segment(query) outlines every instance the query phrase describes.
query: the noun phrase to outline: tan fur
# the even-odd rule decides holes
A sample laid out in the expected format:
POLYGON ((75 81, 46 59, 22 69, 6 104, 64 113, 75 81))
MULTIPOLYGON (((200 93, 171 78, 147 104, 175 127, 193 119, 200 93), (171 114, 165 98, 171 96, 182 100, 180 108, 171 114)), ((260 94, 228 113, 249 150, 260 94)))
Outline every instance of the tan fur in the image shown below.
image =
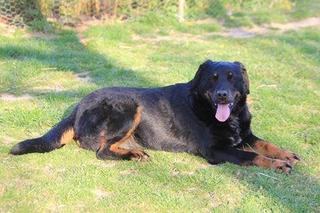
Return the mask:
POLYGON ((264 157, 265 156, 259 156, 261 155, 257 156, 253 161, 253 164, 260 167, 267 168, 272 168, 272 159, 264 157))
POLYGON ((287 162, 279 159, 273 159, 269 158, 259 155, 251 162, 255 165, 260 167, 265 168, 279 169, 288 174, 290 171, 291 170, 288 166, 287 162))
POLYGON ((246 151, 253 151, 258 153, 259 154, 269 157, 283 159, 282 156, 283 158, 282 154, 284 151, 275 145, 271 143, 261 140, 260 140, 256 142, 253 147, 247 147, 243 149, 246 151))
POLYGON ((142 107, 139 106, 137 109, 137 111, 134 117, 132 126, 126 134, 122 139, 115 143, 110 146, 110 151, 111 151, 120 155, 124 155, 128 153, 130 151, 121 147, 124 147, 124 143, 129 142, 133 142, 134 140, 132 136, 132 135, 134 131, 137 127, 139 124, 141 120, 141 117, 142 107))
POLYGON ((75 133, 74 134, 74 129, 72 128, 70 128, 66 130, 62 135, 60 140, 60 144, 63 145, 64 145, 70 142, 74 137, 75 133))
POLYGON ((100 150, 104 147, 107 140, 106 137, 105 132, 106 131, 102 130, 99 135, 99 148, 100 150))

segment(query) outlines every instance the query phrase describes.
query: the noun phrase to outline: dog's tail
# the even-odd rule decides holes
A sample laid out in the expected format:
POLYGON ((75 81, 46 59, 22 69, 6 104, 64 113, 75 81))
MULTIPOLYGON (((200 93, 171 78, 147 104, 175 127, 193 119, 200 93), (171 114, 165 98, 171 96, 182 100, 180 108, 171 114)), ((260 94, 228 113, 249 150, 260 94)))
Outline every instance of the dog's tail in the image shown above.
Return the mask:
POLYGON ((75 119, 76 113, 76 108, 69 117, 67 117, 54 126, 51 130, 41 137, 27 140, 21 142, 12 147, 9 154, 18 155, 37 152, 38 153, 50 152, 54 150, 60 148, 75 137, 74 126, 75 119))

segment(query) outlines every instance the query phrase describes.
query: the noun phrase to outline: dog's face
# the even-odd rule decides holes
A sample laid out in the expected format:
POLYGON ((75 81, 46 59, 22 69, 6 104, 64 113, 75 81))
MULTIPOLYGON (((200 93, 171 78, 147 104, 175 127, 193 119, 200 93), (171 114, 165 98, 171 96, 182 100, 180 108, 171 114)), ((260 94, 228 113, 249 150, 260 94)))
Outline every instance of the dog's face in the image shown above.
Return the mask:
POLYGON ((205 100, 210 106, 214 112, 217 120, 221 122, 225 122, 229 118, 233 111, 235 111, 240 104, 244 104, 247 94, 249 94, 249 82, 247 73, 245 67, 239 62, 214 62, 209 60, 201 64, 192 82, 192 93, 198 97, 205 100))

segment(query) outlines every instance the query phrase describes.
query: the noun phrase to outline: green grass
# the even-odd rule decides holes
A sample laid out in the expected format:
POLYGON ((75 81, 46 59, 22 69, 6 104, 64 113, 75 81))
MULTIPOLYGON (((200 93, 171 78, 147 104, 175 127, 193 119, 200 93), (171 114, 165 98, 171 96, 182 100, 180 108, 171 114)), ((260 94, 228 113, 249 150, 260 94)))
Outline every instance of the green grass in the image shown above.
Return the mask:
POLYGON ((194 6, 187 9, 187 14, 191 17, 202 17, 204 15, 218 19, 224 22, 224 26, 231 27, 248 26, 259 25, 264 23, 279 22, 286 22, 305 18, 318 15, 320 8, 320 4, 319 0, 279 0, 273 1, 251 0, 240 0, 236 1, 224 0, 208 0, 204 1, 190 1, 191 5, 188 6, 194 6))
POLYGON ((188 34, 190 39, 195 33, 206 32, 208 28, 206 24, 193 25, 196 29, 184 27, 182 31, 179 25, 163 23, 161 27, 134 22, 127 24, 104 25, 89 28, 84 34, 86 44, 81 43, 74 31, 60 30, 53 34, 45 36, 19 31, 11 35, 0 35, 0 94, 9 93, 17 95, 28 94, 34 98, 28 100, 6 101, 0 99, 0 212, 37 212, 52 211, 71 212, 75 211, 106 212, 132 211, 139 212, 154 211, 245 212, 317 212, 320 207, 320 130, 319 124, 320 114, 320 30, 315 28, 281 34, 274 34, 248 39, 235 39, 215 36, 190 40, 182 38, 188 34), (253 121, 253 128, 256 134, 280 146, 291 150, 299 154, 303 160, 294 169, 291 175, 287 176, 273 171, 254 167, 241 167, 230 164, 210 166, 202 158, 183 153, 172 153, 148 151, 152 161, 143 163, 124 161, 100 161, 95 158, 95 153, 83 150, 72 144, 53 152, 44 154, 33 154, 14 157, 7 154, 11 146, 20 140, 41 135, 67 114, 80 99, 95 89, 108 86, 128 86, 149 87, 162 86, 191 80, 200 63, 208 58, 215 60, 242 61, 247 67, 250 74, 253 121), (88 73, 91 81, 83 81, 76 76, 80 73, 88 73), (157 39, 159 35, 172 36, 169 40, 157 39))

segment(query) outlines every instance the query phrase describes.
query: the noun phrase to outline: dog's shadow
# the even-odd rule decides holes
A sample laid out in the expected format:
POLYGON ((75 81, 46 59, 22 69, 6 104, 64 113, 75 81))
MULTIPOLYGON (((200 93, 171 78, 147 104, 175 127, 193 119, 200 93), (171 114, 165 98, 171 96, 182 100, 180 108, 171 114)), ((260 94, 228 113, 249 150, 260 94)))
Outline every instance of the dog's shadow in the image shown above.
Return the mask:
MULTIPOLYGON (((319 200, 320 196, 320 181, 315 177, 308 175, 302 171, 306 165, 302 161, 297 164, 291 174, 287 175, 279 172, 255 167, 247 168, 234 165, 222 165, 223 173, 228 177, 237 179, 237 181, 250 191, 259 192, 257 193, 262 194, 261 198, 257 197, 256 199, 263 199, 263 197, 268 197, 276 202, 270 206, 266 206, 269 210, 277 212, 280 209, 286 210, 290 212, 315 212, 320 209, 320 204, 319 200)), ((267 205, 262 202, 262 205, 267 205)), ((269 202, 270 200, 265 202, 269 202)))

